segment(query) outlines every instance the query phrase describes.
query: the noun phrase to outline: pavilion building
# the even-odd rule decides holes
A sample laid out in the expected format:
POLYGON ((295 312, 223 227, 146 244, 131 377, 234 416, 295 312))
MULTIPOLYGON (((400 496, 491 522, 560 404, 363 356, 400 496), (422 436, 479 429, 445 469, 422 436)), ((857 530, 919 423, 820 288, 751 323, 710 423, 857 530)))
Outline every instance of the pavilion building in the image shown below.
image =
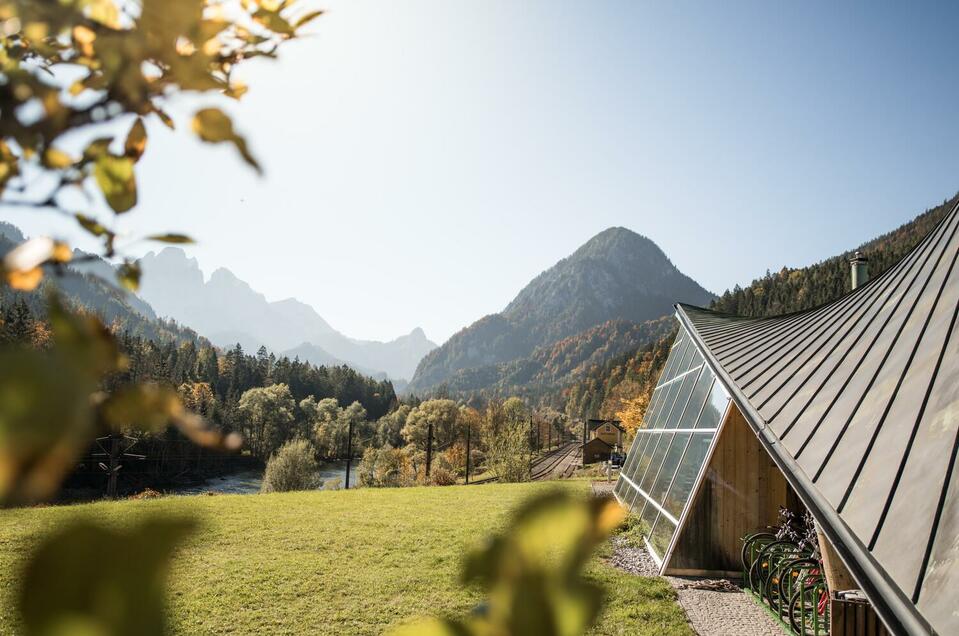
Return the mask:
MULTIPOLYGON (((751 531, 776 523, 779 507, 810 512, 815 519, 823 552, 836 555, 853 585, 858 586, 888 631, 897 634, 959 634, 959 488, 955 468, 959 438, 959 335, 955 334, 959 303, 959 214, 954 207, 925 239, 894 266, 835 301, 807 311, 770 318, 747 319, 680 304, 675 307, 679 330, 641 427, 635 437, 615 489, 616 498, 643 518, 648 549, 665 574, 728 575, 740 572, 742 538, 751 531)), ((854 260, 854 284, 864 282, 864 262, 854 260)))

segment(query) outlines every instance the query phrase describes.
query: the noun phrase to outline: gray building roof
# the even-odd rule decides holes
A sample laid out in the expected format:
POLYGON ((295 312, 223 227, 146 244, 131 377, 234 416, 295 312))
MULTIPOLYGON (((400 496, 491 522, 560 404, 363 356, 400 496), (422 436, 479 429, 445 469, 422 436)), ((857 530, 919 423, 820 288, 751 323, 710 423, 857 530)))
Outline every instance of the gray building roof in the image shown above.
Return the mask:
POLYGON ((934 230, 897 264, 864 286, 823 307, 774 318, 746 319, 679 304, 676 313, 765 445, 819 521, 887 623, 897 631, 959 634, 959 489, 955 469, 959 436, 959 338, 955 332, 959 305, 959 216, 955 207, 934 230))

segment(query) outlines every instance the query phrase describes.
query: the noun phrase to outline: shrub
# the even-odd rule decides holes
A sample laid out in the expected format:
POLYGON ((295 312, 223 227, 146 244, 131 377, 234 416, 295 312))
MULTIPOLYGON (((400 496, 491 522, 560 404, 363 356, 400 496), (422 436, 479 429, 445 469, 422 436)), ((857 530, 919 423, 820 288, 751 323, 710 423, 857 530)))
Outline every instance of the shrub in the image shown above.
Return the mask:
POLYGON ((312 445, 304 439, 295 439, 284 444, 268 459, 261 491, 265 493, 312 489, 317 487, 319 466, 316 461, 312 445))
POLYGON ((618 536, 622 537, 627 546, 637 548, 645 548, 644 537, 648 536, 651 530, 648 523, 643 520, 639 515, 633 512, 629 512, 613 533, 618 536))
POLYGON ((529 454, 528 431, 520 426, 507 426, 502 427, 497 431, 491 431, 487 437, 488 450, 486 456, 486 466, 501 482, 514 482, 527 481, 529 477, 529 454))
POLYGON ((455 485, 457 481, 456 474, 448 468, 443 466, 438 466, 431 469, 430 482, 433 485, 442 486, 455 485))
POLYGON ((411 461, 406 451, 387 445, 379 449, 369 449, 365 451, 358 470, 358 478, 361 485, 371 487, 396 487, 412 485, 416 480, 411 461))
POLYGON ((324 481, 323 486, 325 490, 338 490, 342 488, 343 484, 343 480, 339 477, 334 477, 324 481))

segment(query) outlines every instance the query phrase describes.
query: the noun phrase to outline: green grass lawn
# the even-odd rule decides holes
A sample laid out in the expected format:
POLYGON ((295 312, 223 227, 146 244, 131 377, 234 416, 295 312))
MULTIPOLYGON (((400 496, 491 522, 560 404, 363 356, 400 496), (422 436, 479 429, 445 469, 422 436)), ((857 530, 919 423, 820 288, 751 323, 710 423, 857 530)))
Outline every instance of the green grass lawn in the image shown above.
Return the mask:
MULTIPOLYGON (((82 516, 120 527, 152 514, 192 514, 202 519, 202 528, 177 554, 172 575, 169 605, 177 634, 376 634, 421 615, 463 615, 481 599, 477 590, 465 590, 457 583, 462 551, 503 525, 512 507, 550 484, 506 484, 498 485, 289 493, 285 494, 198 496, 0 511, 0 634, 16 633, 14 604, 22 562, 37 538, 67 520, 82 516)), ((663 579, 638 578, 610 568, 598 558, 590 565, 588 575, 606 586, 609 597, 595 634, 691 634, 671 588, 663 579)), ((564 487, 585 489, 582 481, 564 487)))

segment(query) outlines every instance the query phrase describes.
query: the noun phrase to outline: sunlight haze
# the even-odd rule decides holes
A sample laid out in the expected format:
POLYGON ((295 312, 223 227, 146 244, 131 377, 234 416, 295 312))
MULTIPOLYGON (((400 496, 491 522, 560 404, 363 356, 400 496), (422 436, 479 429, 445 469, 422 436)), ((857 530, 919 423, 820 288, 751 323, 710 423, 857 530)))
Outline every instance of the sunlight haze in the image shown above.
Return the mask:
MULTIPOLYGON (((437 343, 486 314, 502 310, 528 281, 608 226, 624 226, 653 239, 682 271, 716 294, 785 265, 807 265, 891 229, 954 194, 958 164, 952 8, 915 12, 909 7, 755 4, 747 9, 683 3, 348 2, 324 2, 329 11, 309 27, 315 35, 284 48, 280 63, 261 63, 246 70, 251 92, 229 108, 266 170, 260 179, 226 147, 210 147, 150 121, 150 150, 139 169, 141 205, 119 224, 129 235, 181 230, 200 242, 189 249, 207 275, 223 266, 272 300, 294 297, 310 304, 334 327, 353 337, 389 340, 420 326, 437 343)), ((1 214, 31 234, 63 230, 59 219, 7 208, 1 214)), ((187 104, 172 107, 181 128, 189 126, 187 104)), ((161 247, 137 243, 129 251, 138 255, 161 247)), ((80 246, 93 245, 78 234, 68 236, 80 246)))

